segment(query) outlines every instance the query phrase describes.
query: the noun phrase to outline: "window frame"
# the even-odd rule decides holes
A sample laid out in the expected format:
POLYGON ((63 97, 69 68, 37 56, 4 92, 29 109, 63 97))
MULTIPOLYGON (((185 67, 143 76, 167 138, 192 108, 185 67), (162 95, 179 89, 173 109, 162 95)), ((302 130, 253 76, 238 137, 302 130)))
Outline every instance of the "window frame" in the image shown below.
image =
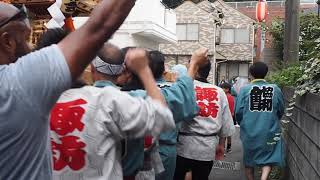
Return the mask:
POLYGON ((223 44, 235 44, 235 29, 233 28, 221 28, 220 39, 220 43, 223 44), (227 42, 223 42, 222 40, 223 38, 222 34, 223 36, 223 32, 222 31, 225 30, 232 30, 233 32, 233 42, 231 43, 227 42))
POLYGON ((180 40, 179 38, 178 41, 180 42, 184 41, 189 42, 199 42, 200 36, 200 24, 198 23, 178 23, 175 25, 179 26, 177 25, 184 25, 186 28, 186 33, 185 31, 186 35, 186 39, 180 40), (188 25, 197 25, 198 27, 198 33, 197 40, 188 40, 188 25))
POLYGON ((221 28, 220 37, 220 44, 251 44, 250 41, 250 29, 244 28, 221 28), (248 42, 246 43, 240 42, 236 42, 236 31, 238 30, 247 30, 248 32, 248 42), (232 30, 233 32, 233 42, 231 43, 227 42, 223 42, 222 39, 223 38, 222 35, 223 34, 222 31, 224 30, 232 30))

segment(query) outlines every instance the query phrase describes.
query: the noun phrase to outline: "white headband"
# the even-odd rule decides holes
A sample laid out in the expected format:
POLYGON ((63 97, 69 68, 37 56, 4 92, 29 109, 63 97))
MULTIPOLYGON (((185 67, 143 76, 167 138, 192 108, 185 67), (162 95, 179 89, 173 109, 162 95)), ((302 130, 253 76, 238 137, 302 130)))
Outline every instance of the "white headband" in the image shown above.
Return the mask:
POLYGON ((123 64, 112 64, 105 62, 100 58, 98 56, 92 61, 93 65, 96 69, 99 72, 104 74, 113 76, 118 75, 119 75, 123 72, 124 68, 123 64))

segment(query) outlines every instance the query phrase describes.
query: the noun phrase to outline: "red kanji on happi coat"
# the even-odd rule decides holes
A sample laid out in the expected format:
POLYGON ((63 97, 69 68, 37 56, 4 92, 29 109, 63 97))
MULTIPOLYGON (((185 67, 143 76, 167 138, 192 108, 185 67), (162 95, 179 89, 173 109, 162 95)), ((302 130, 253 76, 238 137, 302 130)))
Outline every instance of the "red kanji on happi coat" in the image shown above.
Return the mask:
POLYGON ((76 100, 64 103, 57 103, 53 108, 51 112, 50 122, 50 126, 51 130, 55 132, 59 137, 61 144, 59 144, 52 139, 51 139, 53 155, 54 169, 58 171, 68 166, 73 170, 77 171, 82 169, 85 165, 85 158, 86 152, 82 149, 87 145, 81 141, 80 137, 70 134, 76 130, 82 132, 84 128, 84 125, 81 120, 85 112, 84 108, 80 106, 88 103, 82 99, 78 99, 76 100))
POLYGON ((218 94, 217 89, 213 88, 204 88, 197 86, 195 89, 196 94, 197 98, 197 102, 200 110, 199 113, 200 116, 207 117, 211 116, 212 118, 216 118, 218 113, 219 107, 216 103, 218 100, 218 94))

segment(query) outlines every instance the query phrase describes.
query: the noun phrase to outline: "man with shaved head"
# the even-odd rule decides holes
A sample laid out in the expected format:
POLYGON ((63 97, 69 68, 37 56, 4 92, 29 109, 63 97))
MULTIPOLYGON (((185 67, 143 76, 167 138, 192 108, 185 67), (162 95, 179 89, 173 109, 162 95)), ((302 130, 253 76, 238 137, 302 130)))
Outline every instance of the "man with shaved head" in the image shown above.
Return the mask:
MULTIPOLYGON (((98 56, 93 61, 91 65, 91 70, 94 83, 95 81, 95 86, 102 87, 100 86, 104 87, 104 83, 108 81, 116 85, 121 86, 125 85, 131 78, 132 74, 125 68, 124 63, 124 56, 118 47, 112 44, 108 43, 106 43, 102 49, 98 52, 98 56)), ((108 85, 111 83, 107 83, 108 85)))
POLYGON ((71 82, 79 76, 96 55, 98 51, 119 27, 125 19, 134 5, 136 0, 104 0, 93 11, 91 16, 87 23, 78 30, 70 34, 59 43, 32 53, 27 43, 27 39, 30 34, 30 25, 27 19, 27 14, 24 8, 18 9, 11 5, 4 3, 0 3, 0 119, 0 179, 9 179, 48 180, 52 179, 51 154, 48 116, 51 109, 61 94, 71 86, 71 82))

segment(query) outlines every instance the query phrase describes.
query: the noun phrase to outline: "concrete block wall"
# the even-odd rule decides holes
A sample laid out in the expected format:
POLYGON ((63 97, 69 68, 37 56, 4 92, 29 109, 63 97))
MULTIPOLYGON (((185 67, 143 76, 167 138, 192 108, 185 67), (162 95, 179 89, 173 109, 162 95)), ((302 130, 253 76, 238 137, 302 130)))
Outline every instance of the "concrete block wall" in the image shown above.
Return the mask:
MULTIPOLYGON (((286 134, 287 175, 286 179, 291 180, 320 180, 320 95, 310 94, 298 98, 293 113, 292 117, 289 118, 290 122, 288 126, 288 130, 286 134)), ((284 91, 284 95, 287 102, 293 95, 293 90, 285 87, 284 91)))

